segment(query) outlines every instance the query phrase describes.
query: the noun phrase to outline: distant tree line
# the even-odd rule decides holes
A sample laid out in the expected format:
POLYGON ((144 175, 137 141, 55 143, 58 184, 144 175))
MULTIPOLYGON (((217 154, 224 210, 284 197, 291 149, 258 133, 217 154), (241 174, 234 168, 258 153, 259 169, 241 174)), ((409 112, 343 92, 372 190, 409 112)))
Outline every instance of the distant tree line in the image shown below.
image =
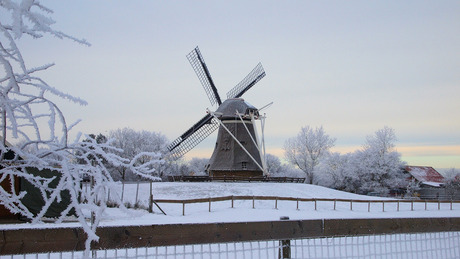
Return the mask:
MULTIPOLYGON (((331 151, 335 144, 335 138, 330 137, 321 126, 316 128, 307 126, 301 128, 297 136, 287 139, 284 146, 284 161, 272 154, 266 154, 265 159, 269 175, 275 177, 291 177, 306 178, 305 183, 314 184, 349 192, 365 194, 371 192, 382 194, 387 194, 391 189, 402 188, 409 194, 419 189, 418 183, 409 182, 403 172, 405 164, 401 159, 401 154, 396 151, 395 145, 397 138, 394 129, 386 126, 367 136, 362 148, 351 153, 342 154, 331 151)), ((162 133, 143 131, 138 131, 128 128, 111 130, 106 137, 102 134, 89 136, 99 143, 104 143, 110 140, 110 145, 120 150, 115 154, 130 161, 138 154, 142 152, 154 152, 160 155, 162 163, 156 163, 153 175, 166 180, 173 175, 208 175, 205 169, 209 161, 209 158, 194 158, 190 160, 168 161, 167 157, 169 140, 162 133)), ((142 179, 125 167, 108 166, 114 180, 137 181, 142 179)), ((452 189, 459 189, 460 175, 458 170, 451 169, 448 174, 446 186, 452 189)), ((145 159, 137 159, 139 165, 147 162, 153 157, 145 157, 145 159)))
POLYGON ((395 132, 392 128, 386 127, 376 131, 373 135, 368 136, 362 148, 352 153, 343 154, 337 153, 333 153, 329 150, 335 145, 335 139, 326 134, 323 127, 313 128, 306 126, 301 129, 297 136, 286 140, 284 148, 286 160, 304 173, 307 183, 320 185, 340 190, 357 193, 377 192, 382 194, 388 193, 389 189, 407 186, 403 172, 405 164, 401 159, 401 155, 396 151, 395 147, 396 137, 395 132))
MULTIPOLYGON (((129 128, 120 128, 122 129, 111 130, 107 135, 99 134, 90 134, 89 137, 98 143, 107 143, 116 149, 111 152, 127 160, 131 160, 139 154, 143 152, 150 152, 157 153, 162 162, 151 165, 153 170, 153 176, 159 177, 166 181, 168 176, 175 175, 205 175, 205 167, 209 159, 193 158, 189 161, 180 160, 178 161, 169 161, 167 154, 168 152, 167 147, 169 140, 163 134, 156 132, 151 132, 143 130, 139 131, 129 128)), ((107 165, 114 181, 137 181, 144 180, 128 168, 121 166, 107 165)), ((150 156, 141 157, 136 160, 138 166, 149 162, 153 158, 150 156)))

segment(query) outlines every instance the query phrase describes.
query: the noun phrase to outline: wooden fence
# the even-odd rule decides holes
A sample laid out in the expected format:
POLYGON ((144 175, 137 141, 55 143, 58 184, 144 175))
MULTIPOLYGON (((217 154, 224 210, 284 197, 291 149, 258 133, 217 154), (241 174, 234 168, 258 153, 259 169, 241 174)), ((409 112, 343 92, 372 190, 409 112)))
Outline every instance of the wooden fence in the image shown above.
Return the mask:
POLYGON ((441 210, 441 204, 450 204, 450 210, 453 210, 453 204, 460 204, 460 201, 456 201, 450 200, 451 201, 431 200, 365 200, 343 199, 307 198, 280 197, 274 196, 225 196, 223 197, 215 197, 183 200, 163 199, 159 199, 151 200, 150 207, 152 207, 152 203, 157 205, 159 209, 158 203, 171 203, 182 204, 182 215, 185 215, 185 210, 186 204, 205 203, 209 203, 209 212, 211 212, 212 204, 214 202, 231 201, 231 208, 234 208, 234 201, 241 200, 252 201, 252 208, 255 208, 255 200, 265 200, 274 201, 274 208, 278 210, 278 201, 291 201, 296 202, 296 208, 298 211, 300 202, 313 202, 315 210, 317 210, 319 202, 328 202, 333 204, 333 209, 336 210, 337 204, 338 202, 349 203, 350 210, 353 210, 353 203, 367 203, 369 213, 371 210, 371 204, 381 204, 383 213, 385 210, 385 204, 396 203, 398 212, 400 209, 400 204, 405 203, 410 203, 412 212, 414 209, 414 203, 421 203, 425 205, 425 211, 427 208, 428 204, 437 204, 438 210, 441 210))
MULTIPOLYGON (((95 233, 100 237, 99 242, 91 244, 93 249, 114 249, 195 244, 253 241, 260 240, 283 240, 305 238, 344 236, 374 235, 381 234, 442 232, 447 231, 460 231, 460 218, 370 218, 368 219, 325 219, 303 220, 287 220, 256 222, 211 223, 193 224, 168 224, 137 226, 115 226, 99 227, 95 233)), ((38 229, 22 229, 0 230, 0 255, 39 253, 52 252, 77 251, 84 249, 86 235, 81 228, 58 228, 38 229)))

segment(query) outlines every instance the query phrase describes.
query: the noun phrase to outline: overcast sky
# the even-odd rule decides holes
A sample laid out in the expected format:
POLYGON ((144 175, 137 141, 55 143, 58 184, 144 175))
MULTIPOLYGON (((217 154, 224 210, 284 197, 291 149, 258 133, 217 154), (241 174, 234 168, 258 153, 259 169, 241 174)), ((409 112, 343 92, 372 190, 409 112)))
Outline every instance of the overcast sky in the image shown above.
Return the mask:
MULTIPOLYGON (((76 130, 88 133, 107 133, 111 130, 125 127, 141 130, 161 132, 172 141, 205 114, 206 108, 214 110, 185 56, 198 45, 222 97, 261 61, 266 71, 266 77, 242 97, 257 108, 274 101, 267 113, 265 136, 268 152, 282 157, 284 140, 296 135, 302 126, 323 127, 328 135, 337 139, 334 150, 342 153, 351 152, 363 146, 366 136, 385 126, 395 129, 398 138, 397 150, 402 153, 403 160, 412 165, 427 165, 439 168, 460 167, 460 1, 190 1, 118 1, 98 0, 59 1, 41 0, 42 4, 54 10, 55 28, 77 37, 87 39, 93 46, 87 47, 70 41, 53 38, 37 40, 22 39, 23 54, 30 67, 53 62, 57 65, 39 75, 54 87, 90 102, 84 107, 62 102, 62 106, 69 122, 84 119, 76 130)), ((187 156, 210 157, 216 136, 212 135, 187 156)))

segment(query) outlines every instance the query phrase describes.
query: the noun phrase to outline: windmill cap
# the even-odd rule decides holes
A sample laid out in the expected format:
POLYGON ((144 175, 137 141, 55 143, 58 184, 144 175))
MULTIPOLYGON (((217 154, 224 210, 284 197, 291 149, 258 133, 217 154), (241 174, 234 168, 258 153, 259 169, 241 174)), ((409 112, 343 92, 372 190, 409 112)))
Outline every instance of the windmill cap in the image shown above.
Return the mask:
POLYGON ((219 118, 222 119, 233 119, 238 118, 237 112, 241 114, 248 115, 251 113, 254 113, 254 116, 258 117, 259 116, 258 111, 258 109, 241 98, 231 98, 226 100, 220 105, 216 111, 216 113, 220 113, 223 115, 219 118))

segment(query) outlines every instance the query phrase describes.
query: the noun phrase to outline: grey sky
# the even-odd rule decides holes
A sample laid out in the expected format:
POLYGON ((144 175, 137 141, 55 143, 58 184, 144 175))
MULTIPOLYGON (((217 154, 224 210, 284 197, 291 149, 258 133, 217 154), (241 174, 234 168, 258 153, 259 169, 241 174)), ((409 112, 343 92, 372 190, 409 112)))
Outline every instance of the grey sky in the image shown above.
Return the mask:
MULTIPOLYGON (((259 108, 273 100, 273 105, 268 109, 265 136, 268 152, 282 156, 282 147, 285 139, 296 135, 302 126, 323 126, 326 132, 337 139, 335 151, 351 152, 362 145, 366 137, 386 125, 395 129, 399 140, 397 147, 409 164, 460 168, 460 1, 99 1, 40 1, 55 11, 56 27, 74 36, 87 39, 93 46, 87 47, 78 45, 67 40, 48 39, 35 41, 23 40, 24 55, 30 66, 53 62, 57 65, 40 76, 49 83, 62 90, 87 100, 90 104, 85 107, 63 104, 69 120, 84 119, 77 130, 89 133, 103 133, 116 128, 130 127, 134 129, 162 132, 172 141, 205 114, 205 109, 211 106, 185 55, 198 45, 222 97, 261 61, 267 74, 256 86, 244 95, 245 100, 259 108)), ((212 135, 209 140, 198 146, 190 155, 210 156, 214 140, 212 135)))

